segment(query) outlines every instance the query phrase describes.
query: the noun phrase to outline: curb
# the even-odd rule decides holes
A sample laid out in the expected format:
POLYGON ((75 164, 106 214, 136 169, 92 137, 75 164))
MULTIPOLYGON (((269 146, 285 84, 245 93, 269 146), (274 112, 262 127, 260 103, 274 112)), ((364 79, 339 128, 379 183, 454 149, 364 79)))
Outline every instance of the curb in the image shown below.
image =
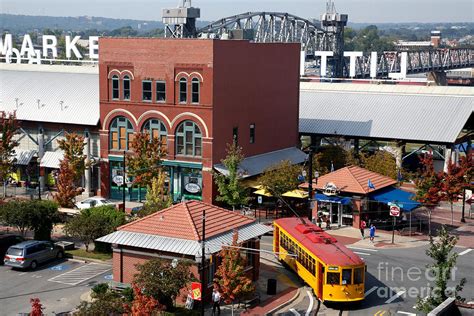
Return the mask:
POLYGON ((293 302, 299 297, 301 293, 300 292, 301 288, 298 288, 295 294, 292 298, 269 311, 266 312, 265 315, 271 315, 276 311, 284 307, 289 305, 293 302))
POLYGON ((86 263, 90 262, 94 263, 98 263, 112 266, 112 264, 106 261, 99 260, 97 259, 93 259, 89 258, 81 257, 76 256, 72 257, 65 256, 65 260, 66 259, 69 261, 77 262, 82 263, 86 263))

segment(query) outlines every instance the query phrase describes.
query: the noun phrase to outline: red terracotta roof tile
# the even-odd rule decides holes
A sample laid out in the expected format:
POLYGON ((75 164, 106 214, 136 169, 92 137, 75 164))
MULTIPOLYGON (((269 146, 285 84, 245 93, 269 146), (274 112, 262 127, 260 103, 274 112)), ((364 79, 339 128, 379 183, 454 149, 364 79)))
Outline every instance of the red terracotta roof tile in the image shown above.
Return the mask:
POLYGON ((198 201, 186 201, 150 215, 143 218, 122 226, 117 229, 120 230, 161 236, 175 238, 200 241, 202 234, 202 211, 206 209, 206 239, 216 235, 230 231, 234 229, 254 222, 255 220, 234 212, 205 203, 198 201))
MULTIPOLYGON (((313 180, 313 186, 321 191, 325 184, 329 182, 333 183, 343 192, 353 193, 365 195, 367 194, 395 184, 398 183, 393 179, 357 166, 349 166, 337 170, 320 177, 317 184, 313 180), (368 189, 368 183, 369 178, 374 185, 376 189, 368 189)), ((305 183, 299 186, 302 188, 307 188, 309 184, 305 183)))

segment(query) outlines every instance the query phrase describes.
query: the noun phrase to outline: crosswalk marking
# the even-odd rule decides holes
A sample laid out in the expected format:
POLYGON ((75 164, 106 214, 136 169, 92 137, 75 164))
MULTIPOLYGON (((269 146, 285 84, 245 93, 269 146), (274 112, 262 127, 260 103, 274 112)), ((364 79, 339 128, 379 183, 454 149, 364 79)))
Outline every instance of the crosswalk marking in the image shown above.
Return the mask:
POLYGON ((354 251, 355 254, 364 255, 369 256, 372 254, 360 252, 354 251))
POLYGON ((89 279, 93 278, 110 270, 111 270, 111 266, 102 264, 93 263, 89 263, 80 267, 62 274, 55 276, 47 281, 60 283, 70 285, 76 285, 85 281, 89 279))
POLYGON ((365 296, 368 296, 369 295, 376 290, 377 290, 378 287, 377 286, 373 286, 373 287, 365 292, 365 296))
POLYGON ((348 246, 346 247, 350 249, 359 250, 373 252, 378 252, 378 250, 376 249, 364 248, 360 247, 348 246))
POLYGON ((459 252, 459 256, 462 256, 472 251, 474 249, 466 249, 466 250, 460 253, 459 252))
POLYGON ((397 313, 406 315, 411 316, 416 316, 416 314, 414 313, 407 312, 401 311, 397 311, 397 313))
POLYGON ((388 304, 392 302, 405 293, 407 291, 400 291, 398 292, 393 296, 386 301, 385 303, 388 304))

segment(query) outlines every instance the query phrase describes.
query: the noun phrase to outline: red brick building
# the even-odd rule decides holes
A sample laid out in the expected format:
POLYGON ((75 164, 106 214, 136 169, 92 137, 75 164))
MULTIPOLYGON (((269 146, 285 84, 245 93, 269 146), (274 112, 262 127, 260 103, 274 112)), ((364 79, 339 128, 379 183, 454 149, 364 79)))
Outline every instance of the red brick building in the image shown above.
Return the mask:
MULTIPOLYGON (((123 152, 128 151, 134 132, 146 130, 166 143, 167 156, 163 164, 168 167, 170 181, 169 185, 175 201, 186 199, 195 199, 212 202, 215 192, 211 170, 225 157, 227 144, 235 139, 247 158, 257 157, 257 169, 245 174, 249 176, 257 174, 270 165, 285 158, 297 163, 304 161, 304 155, 294 147, 298 144, 299 65, 300 51, 299 44, 270 43, 266 44, 235 41, 187 39, 101 38, 99 67, 100 87, 101 195, 121 199, 120 179, 123 175, 123 152)), ((144 191, 136 188, 128 188, 127 199, 135 200, 144 198, 144 191)))
MULTIPOLYGON (((102 242, 111 243, 113 247, 113 280, 122 283, 132 283, 134 274, 138 273, 135 264, 142 264, 148 260, 157 257, 167 259, 188 260, 194 263, 191 270, 199 280, 198 264, 200 260, 196 258, 201 255, 203 235, 202 214, 205 209, 205 246, 207 259, 205 271, 205 282, 211 289, 216 269, 221 260, 218 254, 223 245, 231 244, 234 230, 238 231, 240 244, 245 248, 260 249, 260 237, 272 229, 256 222, 256 220, 212 205, 197 201, 187 201, 175 205, 171 207, 120 227, 113 233, 97 239, 102 242)), ((241 250, 242 255, 247 259, 247 271, 254 281, 259 278, 259 262, 260 256, 258 251, 241 250)))

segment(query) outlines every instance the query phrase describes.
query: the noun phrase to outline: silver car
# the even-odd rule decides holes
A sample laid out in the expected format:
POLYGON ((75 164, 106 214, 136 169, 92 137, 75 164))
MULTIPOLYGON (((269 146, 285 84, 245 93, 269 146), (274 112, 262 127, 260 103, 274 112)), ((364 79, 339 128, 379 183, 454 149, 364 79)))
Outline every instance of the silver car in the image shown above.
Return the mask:
POLYGON ((55 245, 51 242, 47 241, 41 241, 32 240, 28 241, 25 241, 10 247, 4 257, 4 264, 11 267, 25 269, 29 268, 33 270, 37 268, 38 265, 53 259, 62 259, 64 255, 63 249, 60 247, 55 245))
POLYGON ((88 198, 75 204, 75 207, 81 210, 93 207, 96 207, 104 205, 111 205, 115 206, 115 203, 107 199, 106 199, 99 197, 91 197, 93 198, 88 198))

